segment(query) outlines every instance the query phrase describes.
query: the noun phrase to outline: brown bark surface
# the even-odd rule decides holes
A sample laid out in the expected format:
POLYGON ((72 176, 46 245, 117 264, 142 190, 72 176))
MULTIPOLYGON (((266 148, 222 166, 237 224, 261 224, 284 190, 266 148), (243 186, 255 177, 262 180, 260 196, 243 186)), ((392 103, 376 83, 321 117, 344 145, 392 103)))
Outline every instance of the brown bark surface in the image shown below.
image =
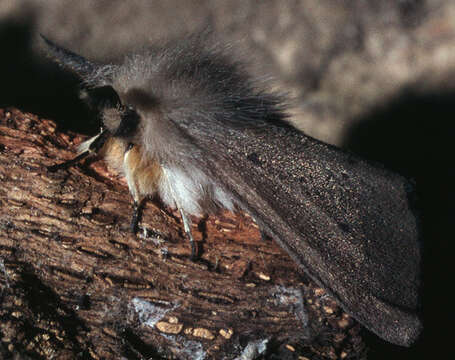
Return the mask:
POLYGON ((304 276, 283 250, 270 240, 262 240, 257 227, 247 215, 227 213, 202 220, 194 219, 193 233, 202 251, 200 261, 190 261, 190 247, 184 236, 178 214, 150 200, 144 210, 140 232, 135 236, 129 232, 132 202, 125 182, 107 169, 102 161, 86 162, 66 170, 50 173, 45 167, 74 157, 75 145, 84 139, 79 135, 58 132, 54 122, 12 109, 0 110, 0 358, 19 356, 32 358, 143 359, 175 358, 180 359, 251 359, 255 358, 324 359, 364 357, 365 348, 359 334, 359 326, 336 306, 333 300, 304 276))

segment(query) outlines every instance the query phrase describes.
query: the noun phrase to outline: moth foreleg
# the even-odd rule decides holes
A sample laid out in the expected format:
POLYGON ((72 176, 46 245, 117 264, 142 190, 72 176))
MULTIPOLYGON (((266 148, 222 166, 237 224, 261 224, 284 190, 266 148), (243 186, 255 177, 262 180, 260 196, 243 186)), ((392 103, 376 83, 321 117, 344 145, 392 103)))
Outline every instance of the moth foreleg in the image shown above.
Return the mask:
POLYGON ((131 232, 135 234, 136 233, 138 229, 138 225, 142 215, 143 203, 143 201, 138 202, 134 201, 133 208, 133 212, 130 224, 130 228, 131 232))
POLYGON ((131 149, 132 150, 134 146, 131 142, 127 147, 124 154, 123 167, 125 175, 129 189, 134 201, 133 208, 133 213, 130 225, 131 232, 136 233, 141 216, 142 212, 143 197, 140 196, 137 184, 135 180, 134 169, 136 168, 135 159, 132 155, 131 149))
POLYGON ((89 156, 97 154, 104 144, 107 138, 107 131, 104 130, 95 136, 89 139, 84 142, 78 147, 79 153, 75 158, 69 160, 62 163, 53 165, 48 167, 47 168, 49 172, 55 172, 61 169, 67 169, 72 166, 76 164, 85 158, 89 156))
POLYGON ((61 169, 67 169, 72 166, 76 164, 82 160, 90 155, 90 151, 83 151, 85 152, 81 153, 74 158, 59 164, 52 165, 47 167, 48 172, 55 172, 61 169))

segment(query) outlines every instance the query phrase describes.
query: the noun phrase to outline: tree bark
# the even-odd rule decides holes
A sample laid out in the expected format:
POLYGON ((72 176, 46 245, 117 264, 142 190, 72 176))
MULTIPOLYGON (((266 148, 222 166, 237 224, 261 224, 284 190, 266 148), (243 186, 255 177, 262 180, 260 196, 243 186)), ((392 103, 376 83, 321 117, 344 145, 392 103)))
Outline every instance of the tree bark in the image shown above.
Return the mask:
POLYGON ((59 132, 54 122, 14 109, 0 110, 0 334, 1 338, 0 357, 7 358, 18 354, 24 358, 151 359, 167 358, 186 359, 243 359, 264 358, 315 359, 360 358, 365 356, 365 347, 359 334, 360 327, 336 305, 334 301, 306 277, 273 240, 262 239, 256 225, 247 215, 227 213, 205 219, 194 219, 193 234, 202 252, 197 262, 190 261, 191 248, 185 238, 178 214, 152 200, 147 201, 138 235, 129 232, 132 203, 125 181, 109 171, 101 160, 84 162, 69 169, 50 173, 46 167, 75 157, 75 145, 83 140, 82 135, 59 132))

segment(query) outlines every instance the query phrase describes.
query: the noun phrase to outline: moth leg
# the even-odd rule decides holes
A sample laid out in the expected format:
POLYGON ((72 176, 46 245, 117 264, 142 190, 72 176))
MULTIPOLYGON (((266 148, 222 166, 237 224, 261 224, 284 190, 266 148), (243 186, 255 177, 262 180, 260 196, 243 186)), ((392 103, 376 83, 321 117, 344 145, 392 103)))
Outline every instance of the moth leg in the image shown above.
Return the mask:
POLYGON ((206 214, 199 222, 197 228, 198 226, 198 230, 201 232, 202 236, 202 242, 205 242, 207 238, 207 227, 208 215, 206 214))
POLYGON ((130 224, 130 228, 131 232, 136 233, 138 228, 138 224, 142 215, 143 203, 144 198, 140 194, 134 176, 135 162, 131 155, 131 149, 135 146, 131 142, 127 147, 125 151, 124 156, 123 166, 125 175, 129 189, 134 201, 133 208, 133 212, 130 224))
POLYGON ((191 230, 191 222, 190 218, 187 217, 185 212, 180 208, 179 207, 179 212, 180 212, 184 228, 185 233, 189 240, 191 247, 191 259, 192 261, 196 260, 197 256, 197 251, 196 244, 192 235, 191 230))
POLYGON ((133 208, 133 212, 130 224, 130 230, 134 235, 137 231, 139 222, 142 216, 143 204, 143 200, 139 202, 134 201, 133 208))
POLYGON ((197 259, 198 252, 196 246, 196 244, 192 235, 191 230, 191 220, 184 211, 180 205, 178 200, 172 187, 169 183, 167 172, 165 168, 163 168, 163 174, 166 178, 169 185, 169 189, 174 200, 176 206, 180 213, 184 227, 184 230, 187 237, 190 243, 191 247, 191 260, 194 261, 197 259))
POLYGON ((265 230, 261 229, 260 228, 261 241, 266 242, 272 240, 272 238, 265 230))
POLYGON ((264 242, 272 240, 272 238, 266 230, 264 230, 264 228, 260 222, 254 217, 252 216, 253 221, 254 221, 258 228, 260 233, 261 238, 261 242, 262 240, 264 242))
POLYGON ((261 241, 263 242, 267 241, 267 237, 268 238, 266 233, 261 229, 258 231, 260 231, 261 241))
POLYGON ((108 135, 107 131, 103 130, 98 134, 82 143, 79 147, 80 153, 74 158, 59 164, 52 165, 47 167, 48 172, 55 172, 61 169, 67 169, 72 166, 76 164, 85 158, 92 155, 96 155, 102 147, 107 139, 108 135))

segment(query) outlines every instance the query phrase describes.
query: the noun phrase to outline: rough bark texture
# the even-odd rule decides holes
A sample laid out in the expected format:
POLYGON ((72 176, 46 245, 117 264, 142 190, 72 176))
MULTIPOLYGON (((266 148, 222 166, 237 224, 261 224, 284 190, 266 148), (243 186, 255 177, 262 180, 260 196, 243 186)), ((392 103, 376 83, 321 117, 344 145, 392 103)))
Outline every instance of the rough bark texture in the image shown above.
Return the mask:
POLYGON ((365 356, 365 347, 359 335, 359 326, 336 306, 335 302, 305 277, 275 242, 261 239, 258 229, 248 216, 227 213, 200 221, 192 230, 202 250, 201 260, 195 262, 190 261, 190 246, 184 237, 178 214, 148 200, 140 226, 148 230, 135 236, 128 231, 132 202, 124 181, 107 170, 100 160, 51 173, 45 167, 74 157, 74 146, 82 140, 82 136, 58 132, 53 122, 14 109, 0 110, 0 317, 0 357, 75 359, 160 358, 195 359, 269 358, 310 359, 360 358, 365 356))

